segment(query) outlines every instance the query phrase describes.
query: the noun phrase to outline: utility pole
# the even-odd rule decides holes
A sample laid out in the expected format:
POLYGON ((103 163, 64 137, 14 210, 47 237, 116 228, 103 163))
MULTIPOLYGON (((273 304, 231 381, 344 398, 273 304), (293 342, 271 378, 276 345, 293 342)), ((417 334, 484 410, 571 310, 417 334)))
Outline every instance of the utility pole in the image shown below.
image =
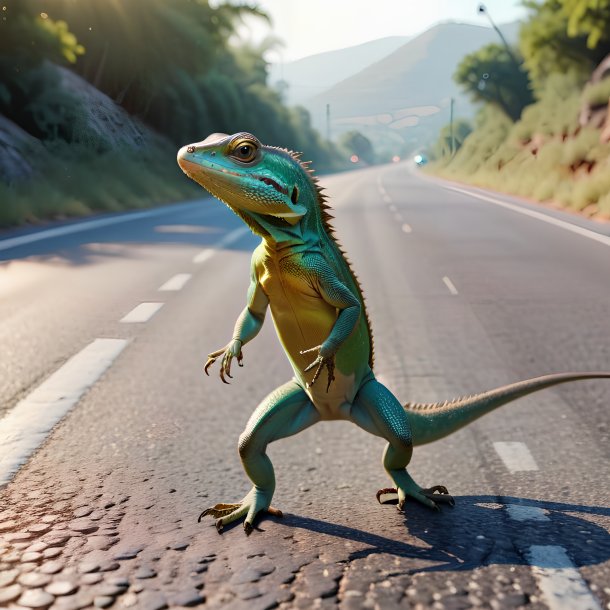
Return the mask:
POLYGON ((455 150, 454 124, 454 105, 455 101, 453 96, 450 101, 450 131, 451 153, 451 157, 453 157, 455 150))
POLYGON ((330 105, 328 102, 326 105, 326 138, 329 142, 331 138, 330 116, 330 105))
POLYGON ((521 68, 521 64, 514 55, 509 44, 507 42, 504 36, 493 20, 486 6, 482 3, 478 5, 478 13, 486 15, 491 25, 496 32, 500 38, 508 54, 512 61, 519 70, 521 68))

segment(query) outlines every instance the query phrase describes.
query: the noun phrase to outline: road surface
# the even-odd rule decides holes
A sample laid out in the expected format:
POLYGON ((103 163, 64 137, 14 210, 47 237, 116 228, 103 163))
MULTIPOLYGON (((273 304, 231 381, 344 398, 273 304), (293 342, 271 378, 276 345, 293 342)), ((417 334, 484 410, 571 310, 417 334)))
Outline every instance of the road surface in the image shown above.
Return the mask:
MULTIPOLYGON (((514 608, 593 609, 610 607, 610 381, 586 381, 551 389, 513 403, 444 440, 415 450, 410 472, 421 485, 446 484, 457 505, 435 513, 409 502, 404 513, 375 502, 375 491, 389 484, 380 463, 384 442, 345 422, 324 422, 269 447, 278 482, 274 504, 284 511, 284 519, 264 518, 248 539, 239 525, 218 535, 212 520, 197 523, 198 514, 213 503, 237 501, 250 489, 236 450, 238 437, 257 402, 292 375, 277 341, 270 316, 258 338, 244 349, 245 360, 230 386, 201 372, 207 353, 226 344, 246 298, 250 253, 258 242, 222 204, 207 198, 177 206, 5 234, 0 244, 0 512, 0 607, 77 609, 91 606, 152 609, 204 605, 210 608, 514 608)), ((404 402, 442 400, 550 372, 610 369, 610 231, 607 227, 489 193, 420 177, 404 163, 323 178, 335 210, 337 232, 364 287, 375 339, 376 373, 404 402)))

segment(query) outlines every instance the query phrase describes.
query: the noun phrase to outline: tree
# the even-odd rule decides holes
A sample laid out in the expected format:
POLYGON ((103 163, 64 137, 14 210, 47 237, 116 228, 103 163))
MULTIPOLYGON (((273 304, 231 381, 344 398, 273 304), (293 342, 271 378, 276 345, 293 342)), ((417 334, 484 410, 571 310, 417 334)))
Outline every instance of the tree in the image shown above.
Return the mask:
POLYGON ((481 101, 493 104, 499 108, 513 121, 518 120, 524 107, 532 102, 533 98, 527 73, 515 60, 505 47, 495 44, 490 44, 463 58, 458 67, 453 79, 467 90, 475 101, 481 101))
POLYGON ((339 141, 341 146, 347 151, 350 156, 355 154, 358 158, 368 164, 373 164, 375 161, 375 155, 373 147, 369 139, 358 131, 354 130, 342 134, 339 141))
POLYGON ((444 158, 456 153, 461 147, 465 139, 472 131, 472 127, 470 123, 462 119, 457 119, 452 126, 448 124, 443 127, 440 132, 439 138, 432 151, 434 158, 444 158))

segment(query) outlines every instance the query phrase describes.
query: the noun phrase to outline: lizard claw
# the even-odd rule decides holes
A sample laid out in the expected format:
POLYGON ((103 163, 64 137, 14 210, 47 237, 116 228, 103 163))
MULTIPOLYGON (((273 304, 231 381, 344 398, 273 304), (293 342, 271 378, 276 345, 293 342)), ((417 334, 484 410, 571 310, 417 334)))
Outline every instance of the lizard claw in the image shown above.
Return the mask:
POLYGON ((204 367, 204 372, 209 375, 208 368, 222 355, 222 359, 219 373, 222 383, 229 384, 225 376, 232 380, 234 378, 231 374, 231 365, 233 357, 237 358, 238 366, 243 367, 243 355, 241 349, 242 342, 238 340, 233 340, 226 346, 208 355, 208 359, 204 367))
MULTIPOLYGON (((312 387, 319 377, 324 367, 326 367, 328 374, 328 381, 326 390, 328 393, 331 383, 335 380, 334 371, 335 366, 334 363, 334 356, 328 357, 324 357, 318 354, 317 358, 304 369, 304 373, 311 370, 315 367, 317 367, 314 373, 312 380, 307 384, 307 388, 312 387)), ((316 346, 316 347, 301 351, 300 354, 306 354, 321 349, 322 346, 316 346)))

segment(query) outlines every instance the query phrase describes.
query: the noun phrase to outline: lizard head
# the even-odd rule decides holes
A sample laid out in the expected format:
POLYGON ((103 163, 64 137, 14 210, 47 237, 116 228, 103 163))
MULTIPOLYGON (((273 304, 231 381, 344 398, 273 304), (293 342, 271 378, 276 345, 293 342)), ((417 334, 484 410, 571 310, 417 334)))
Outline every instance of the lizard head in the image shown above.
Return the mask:
POLYGON ((293 226, 300 222, 308 210, 299 197, 309 182, 302 165, 288 151, 262 145, 254 135, 244 132, 231 135, 216 133, 209 136, 203 141, 182 147, 178 152, 177 161, 184 173, 226 204, 243 218, 247 218, 260 225, 293 226))

